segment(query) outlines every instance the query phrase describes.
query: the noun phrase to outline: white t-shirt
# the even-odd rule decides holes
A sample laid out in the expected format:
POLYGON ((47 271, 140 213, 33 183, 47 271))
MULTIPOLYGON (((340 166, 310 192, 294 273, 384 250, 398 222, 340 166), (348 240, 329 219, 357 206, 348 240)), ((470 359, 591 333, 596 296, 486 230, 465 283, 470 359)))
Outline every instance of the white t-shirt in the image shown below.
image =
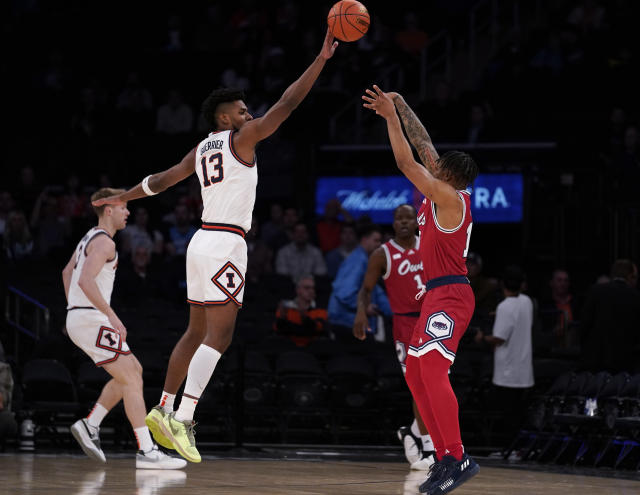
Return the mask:
POLYGON ((528 388, 534 385, 532 358, 532 343, 531 339, 533 318, 533 305, 531 299, 523 293, 515 297, 508 297, 497 306, 496 317, 493 328, 493 336, 505 340, 503 344, 495 348, 493 381, 495 385, 514 388, 528 388))

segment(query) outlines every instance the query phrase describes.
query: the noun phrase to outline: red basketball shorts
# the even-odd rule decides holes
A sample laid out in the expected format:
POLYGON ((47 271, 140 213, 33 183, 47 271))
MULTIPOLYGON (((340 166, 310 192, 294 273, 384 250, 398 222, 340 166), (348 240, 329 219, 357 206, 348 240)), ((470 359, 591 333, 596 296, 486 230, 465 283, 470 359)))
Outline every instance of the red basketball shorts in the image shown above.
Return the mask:
POLYGON ((475 297, 469 284, 449 284, 432 289, 425 294, 420 316, 413 332, 408 352, 412 356, 419 357, 433 350, 439 352, 453 363, 459 343, 469 324, 475 307, 475 297))
POLYGON ((418 318, 417 316, 399 315, 394 313, 392 322, 393 328, 392 330, 397 356, 404 373, 405 369, 405 363, 407 354, 411 340, 418 318))

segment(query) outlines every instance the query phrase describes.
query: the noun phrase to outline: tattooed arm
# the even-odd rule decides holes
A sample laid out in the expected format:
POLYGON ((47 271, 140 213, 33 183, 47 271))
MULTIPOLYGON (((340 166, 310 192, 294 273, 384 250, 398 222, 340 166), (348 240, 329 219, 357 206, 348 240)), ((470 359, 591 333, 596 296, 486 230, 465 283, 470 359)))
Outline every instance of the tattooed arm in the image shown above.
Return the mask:
POLYGON ((416 115, 405 101, 402 96, 397 93, 391 93, 392 98, 412 146, 416 149, 422 162, 430 173, 435 175, 437 168, 436 160, 440 157, 437 152, 427 131, 416 115))

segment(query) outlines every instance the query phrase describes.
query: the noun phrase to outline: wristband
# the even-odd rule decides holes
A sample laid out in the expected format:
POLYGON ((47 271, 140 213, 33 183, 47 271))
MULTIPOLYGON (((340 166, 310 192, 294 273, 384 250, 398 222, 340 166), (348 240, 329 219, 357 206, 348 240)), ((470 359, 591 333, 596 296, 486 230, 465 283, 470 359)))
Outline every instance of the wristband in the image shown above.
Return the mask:
POLYGON ((143 179, 141 185, 143 190, 147 196, 152 196, 157 194, 159 193, 154 193, 149 187, 148 182, 151 176, 151 174, 143 179))

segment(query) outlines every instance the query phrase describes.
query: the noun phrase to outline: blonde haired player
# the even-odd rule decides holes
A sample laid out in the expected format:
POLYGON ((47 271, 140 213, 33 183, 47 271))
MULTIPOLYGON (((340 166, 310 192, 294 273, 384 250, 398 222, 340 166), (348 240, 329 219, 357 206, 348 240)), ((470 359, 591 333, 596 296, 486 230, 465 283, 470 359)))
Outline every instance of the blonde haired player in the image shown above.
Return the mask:
POLYGON ((149 175, 139 184, 126 192, 95 202, 99 205, 133 200, 156 194, 196 173, 200 182, 203 203, 202 228, 191 239, 187 252, 187 293, 191 313, 187 330, 175 347, 170 359, 160 404, 147 415, 147 423, 157 441, 162 445, 175 448, 184 458, 192 462, 200 462, 201 457, 195 445, 193 416, 198 401, 210 379, 221 355, 231 343, 238 308, 242 305, 247 257, 245 233, 250 229, 257 181, 256 144, 275 132, 307 95, 328 59, 332 57, 338 44, 328 30, 320 53, 303 74, 287 88, 279 100, 262 117, 253 119, 244 102, 243 92, 227 89, 214 90, 203 103, 203 114, 214 130, 176 165, 160 173, 149 175), (186 375, 186 383, 179 409, 173 412, 174 397, 186 375))
MULTIPOLYGON (((143 397, 142 368, 126 343, 127 330, 109 304, 118 261, 118 255, 113 237, 117 231, 125 227, 129 212, 124 202, 119 204, 94 207, 98 220, 98 226, 91 228, 78 244, 62 274, 68 310, 66 322, 67 332, 71 340, 87 354, 98 366, 102 366, 113 378, 106 383, 97 402, 88 417, 79 420, 71 426, 71 432, 87 456, 106 463, 106 457, 100 447, 99 428, 101 420, 123 398, 126 414, 133 428, 139 448, 136 458, 136 467, 140 469, 179 469, 186 465, 185 460, 168 456, 153 443, 145 419, 146 410, 143 397)), ((124 191, 104 187, 92 195, 91 200, 95 201, 124 191)))

